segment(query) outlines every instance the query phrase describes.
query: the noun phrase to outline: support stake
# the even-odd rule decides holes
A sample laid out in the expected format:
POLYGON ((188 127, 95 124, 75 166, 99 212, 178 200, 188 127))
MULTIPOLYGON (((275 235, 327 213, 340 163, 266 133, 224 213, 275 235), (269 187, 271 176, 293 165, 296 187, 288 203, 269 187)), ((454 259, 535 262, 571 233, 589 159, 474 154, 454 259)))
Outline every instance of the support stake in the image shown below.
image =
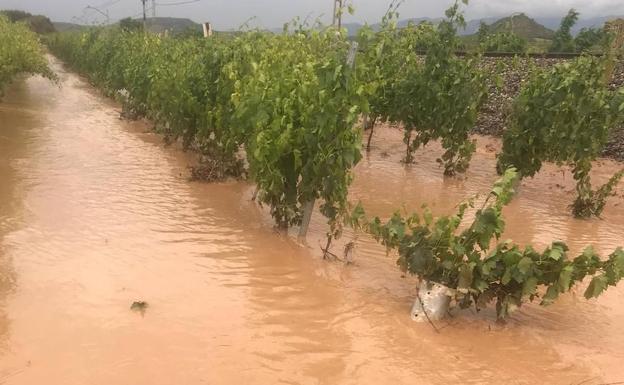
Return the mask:
POLYGON ((604 83, 608 86, 612 80, 616 62, 621 51, 624 46, 624 19, 619 19, 607 23, 604 28, 607 33, 612 34, 613 40, 608 48, 607 57, 607 62, 604 77, 604 83))
POLYGON ((300 228, 298 237, 299 241, 305 241, 309 227, 310 222, 313 211, 315 205, 315 201, 313 198, 311 201, 307 202, 304 206, 303 216, 300 228))

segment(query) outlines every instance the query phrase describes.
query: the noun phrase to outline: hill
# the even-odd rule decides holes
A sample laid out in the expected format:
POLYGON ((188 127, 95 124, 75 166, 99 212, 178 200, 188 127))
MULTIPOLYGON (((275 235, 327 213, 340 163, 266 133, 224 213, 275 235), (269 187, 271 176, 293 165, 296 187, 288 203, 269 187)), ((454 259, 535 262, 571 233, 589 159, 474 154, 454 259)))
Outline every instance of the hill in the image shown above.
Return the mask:
MULTIPOLYGON (((423 22, 428 22, 433 24, 437 24, 444 19, 440 18, 432 18, 424 17, 422 18, 417 18, 403 19, 398 21, 396 25, 400 28, 403 28, 409 25, 410 23, 419 24, 423 22)), ((365 26, 365 24, 357 23, 345 23, 342 28, 346 28, 349 36, 356 36, 359 30, 365 26)), ((371 25, 374 31, 378 31, 381 27, 381 23, 376 23, 371 25)), ((276 29, 272 29, 273 32, 281 32, 281 28, 279 31, 276 29)))
MULTIPOLYGON (((147 18, 147 26, 148 30, 154 33, 161 33, 167 30, 171 33, 177 34, 178 33, 187 32, 190 30, 200 33, 202 32, 202 27, 200 24, 196 23, 189 19, 185 18, 161 17, 155 18, 147 18)), ((54 22, 53 24, 58 32, 80 30, 89 27, 87 26, 64 22, 54 22)), ((142 19, 134 19, 139 22, 142 22, 142 19)))
POLYGON ((201 25, 187 18, 159 17, 154 18, 147 18, 147 27, 149 31, 156 33, 161 33, 167 30, 171 33, 176 34, 186 32, 190 30, 199 32, 201 33, 203 29, 201 25))
MULTIPOLYGON (((529 40, 552 40, 554 31, 558 29, 562 18, 552 18, 538 17, 532 18, 522 13, 503 18, 491 17, 469 20, 466 24, 466 28, 458 30, 458 34, 467 38, 477 33, 482 21, 493 28, 494 32, 510 32, 513 20, 513 31, 517 34, 529 40)), ((572 29, 572 34, 577 34, 581 29, 590 27, 599 28, 603 26, 605 22, 619 18, 624 18, 624 16, 618 16, 611 15, 591 18, 580 18, 577 23, 572 29)), ((422 17, 418 18, 401 19, 396 23, 401 28, 406 26, 411 22, 417 24, 427 22, 437 25, 444 18, 437 18, 422 17)), ((348 36, 354 37, 365 24, 354 22, 343 23, 343 28, 347 28, 348 36)), ((274 33, 282 33, 283 27, 268 29, 274 33)), ((380 30, 380 23, 376 23, 371 25, 374 30, 380 30)))
POLYGON ((54 28, 59 32, 71 31, 80 30, 86 28, 85 26, 77 24, 65 22, 53 22, 54 28))
MULTIPOLYGON (((515 33, 530 40, 536 39, 552 39, 554 32, 561 22, 561 18, 531 18, 524 14, 518 14, 500 19, 492 17, 468 21, 465 29, 458 31, 459 35, 472 35, 477 32, 481 22, 491 25, 492 29, 496 32, 510 31, 513 17, 513 29, 515 33)), ((202 33, 201 25, 187 18, 158 17, 147 19, 148 29, 156 33, 161 33, 167 30, 174 33, 188 32, 190 30, 202 33)), ((592 27, 602 27, 606 21, 618 18, 618 16, 605 16, 593 18, 580 19, 573 29, 575 35, 581 28, 592 27)), ((435 18, 424 17, 399 20, 397 25, 404 28, 411 22, 417 24, 424 22, 438 24, 443 18, 435 18)), ((85 28, 83 26, 71 23, 59 22, 53 22, 54 27, 59 31, 74 30, 85 28)), ((364 24, 352 22, 343 25, 348 31, 349 36, 355 36, 364 24)), ((275 33, 282 33, 283 27, 269 29, 275 33)), ((378 30, 381 24, 372 24, 373 29, 378 30)))
POLYGON ((508 32, 512 32, 519 36, 528 40, 541 39, 552 39, 554 36, 554 31, 545 27, 524 14, 517 14, 499 20, 490 25, 490 31, 493 33, 508 32))
POLYGON ((31 30, 39 34, 45 34, 55 32, 55 28, 53 24, 50 19, 44 16, 40 15, 33 15, 27 12, 19 10, 2 10, 0 13, 4 15, 13 22, 24 22, 28 25, 31 30))
MULTIPOLYGON (((491 25, 492 32, 510 32, 512 29, 512 20, 513 22, 513 31, 517 34, 529 40, 538 39, 553 39, 554 31, 545 27, 524 14, 518 14, 501 19, 493 18, 487 18, 468 21, 465 29, 457 31, 459 35, 472 35, 477 32, 481 22, 485 22, 486 24, 491 25)), ((417 18, 403 19, 397 22, 398 27, 402 28, 406 26, 410 23, 418 24, 425 22, 437 24, 444 19, 440 18, 432 18, 425 17, 417 18)), ((347 23, 342 26, 348 30, 349 36, 354 36, 365 25, 358 23, 347 23)), ((373 30, 379 30, 381 24, 372 24, 373 30)))
POLYGON ((488 25, 490 25, 494 23, 500 19, 495 17, 494 17, 491 17, 487 18, 478 19, 467 21, 465 30, 458 31, 460 35, 472 35, 477 33, 479 29, 481 22, 483 22, 488 25))

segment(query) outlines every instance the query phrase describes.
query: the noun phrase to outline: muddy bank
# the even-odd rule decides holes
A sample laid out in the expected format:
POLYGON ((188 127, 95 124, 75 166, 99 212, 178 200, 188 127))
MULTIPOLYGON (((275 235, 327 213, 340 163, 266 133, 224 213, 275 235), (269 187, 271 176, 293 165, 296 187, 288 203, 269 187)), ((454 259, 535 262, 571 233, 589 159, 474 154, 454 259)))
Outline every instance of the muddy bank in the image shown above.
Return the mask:
MULTIPOLYGON (((475 129, 475 133, 486 135, 501 136, 505 129, 505 124, 513 102, 521 90, 522 84, 528 80, 532 70, 546 70, 557 64, 570 59, 521 58, 483 58, 483 66, 489 73, 494 74, 501 70, 503 85, 500 89, 492 85, 488 101, 481 112, 475 129)), ((613 130, 612 136, 605 150, 604 155, 618 160, 624 160, 624 127, 618 127, 613 130)), ((619 62, 614 72, 612 85, 614 89, 624 86, 624 62, 619 62)))
MULTIPOLYGON (((506 326, 496 325, 494 312, 461 312, 441 324, 439 335, 427 324, 415 324, 408 318, 415 291, 413 280, 402 277, 383 249, 365 237, 357 238, 355 266, 322 262, 318 243, 325 237, 326 224, 317 211, 313 218, 307 248, 274 231, 270 216, 250 200, 254 188, 244 182, 188 183, 188 166, 194 157, 163 145, 161 137, 150 133, 148 124, 119 120, 119 107, 101 96, 80 78, 54 63, 61 76, 62 89, 35 77, 11 87, 0 109, 0 276, 9 278, 0 282, 0 382, 7 384, 275 384, 447 384, 451 383, 496 384, 596 384, 623 381, 624 335, 620 330, 624 309, 624 288, 612 289, 597 301, 585 301, 580 294, 567 295, 552 307, 527 306, 514 315, 506 326), (150 303, 143 316, 129 308, 137 300, 150 303)), ((350 198, 362 201, 371 213, 387 216, 403 205, 409 209, 428 203, 436 213, 450 213, 460 199, 488 189, 496 177, 494 167, 497 140, 481 136, 474 162, 465 179, 445 179, 435 160, 442 151, 434 144, 416 153, 416 164, 405 168, 399 161, 403 153, 400 131, 381 128, 375 136, 373 152, 357 166, 350 198)), ((568 171, 549 166, 534 179, 525 181, 516 200, 507 209, 507 237, 541 247, 556 238, 568 241, 575 252, 591 242, 604 254, 623 242, 624 212, 623 197, 610 201, 603 220, 578 221, 571 218, 566 207, 571 200, 573 183, 568 171)), ((604 160, 593 169, 596 180, 607 177, 618 164, 604 160)), ((342 242, 356 238, 347 233, 342 242)))

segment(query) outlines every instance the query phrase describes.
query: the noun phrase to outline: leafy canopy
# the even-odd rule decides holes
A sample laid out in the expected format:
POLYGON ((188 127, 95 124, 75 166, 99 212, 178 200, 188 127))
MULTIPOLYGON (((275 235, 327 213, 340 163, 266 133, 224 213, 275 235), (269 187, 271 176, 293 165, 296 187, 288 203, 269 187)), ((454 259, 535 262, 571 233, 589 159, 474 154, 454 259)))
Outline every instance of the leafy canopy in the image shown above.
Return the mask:
POLYGON ((570 9, 568 13, 562 20, 559 29, 555 33, 555 35, 551 47, 549 48, 550 52, 575 52, 574 38, 572 37, 571 30, 578 20, 579 14, 576 10, 570 9))
POLYGON ((518 175, 514 169, 508 169, 496 183, 475 214, 474 219, 464 230, 460 229, 468 211, 475 209, 477 199, 473 198, 460 204, 456 214, 435 218, 426 207, 421 215, 416 213, 405 216, 398 211, 385 223, 378 216, 369 221, 361 205, 356 206, 349 220, 349 224, 357 229, 366 231, 390 250, 395 250, 398 254, 397 263, 402 270, 427 281, 441 284, 454 290, 454 300, 462 309, 473 305, 479 311, 495 300, 498 318, 504 319, 525 302, 541 299, 541 305, 548 305, 587 277, 591 277, 591 282, 585 293, 586 298, 594 298, 606 290, 608 286, 615 286, 624 276, 624 250, 618 249, 603 261, 590 246, 579 256, 572 260, 568 258, 568 247, 564 242, 555 241, 541 253, 530 246, 523 248, 510 241, 499 241, 506 227, 502 210, 512 199, 518 175))
POLYGON ((616 94, 604 83, 605 61, 599 58, 581 57, 573 61, 558 64, 549 70, 535 71, 515 101, 503 139, 503 150, 498 159, 499 171, 511 166, 517 168, 522 177, 532 176, 540 170, 544 161, 570 165, 573 169, 574 177, 577 182, 577 198, 573 205, 573 213, 579 217, 587 217, 600 214, 604 207, 604 203, 621 177, 618 172, 606 185, 596 191, 592 190, 590 174, 592 163, 601 152, 608 139, 609 131, 622 120, 621 105, 614 103, 616 94))

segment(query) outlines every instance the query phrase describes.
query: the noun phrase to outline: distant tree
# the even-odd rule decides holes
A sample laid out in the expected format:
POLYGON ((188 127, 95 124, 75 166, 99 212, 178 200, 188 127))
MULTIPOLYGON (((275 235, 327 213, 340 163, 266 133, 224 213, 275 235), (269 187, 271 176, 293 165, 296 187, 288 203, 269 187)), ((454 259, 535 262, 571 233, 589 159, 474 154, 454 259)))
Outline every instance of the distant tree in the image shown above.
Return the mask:
POLYGON ((36 15, 29 18, 27 21, 31 29, 35 32, 39 34, 46 34, 56 32, 56 30, 49 18, 40 15, 36 15))
POLYGON ((481 21, 480 24, 478 31, 478 40, 480 44, 484 43, 490 33, 490 28, 485 22, 481 21))
POLYGON ((567 15, 563 18, 559 28, 556 32, 554 37, 553 42, 549 50, 552 52, 575 52, 575 42, 573 36, 572 38, 571 30, 578 20, 579 14, 576 10, 570 9, 567 15))
POLYGON ((500 52, 523 53, 527 52, 528 48, 528 41, 514 33, 508 32, 501 32, 486 36, 484 40, 481 43, 481 48, 486 52, 500 52))
POLYGON ((142 22, 133 19, 129 17, 128 17, 121 20, 120 20, 119 24, 121 29, 128 32, 133 32, 140 31, 144 28, 142 22))
POLYGON ((53 24, 50 19, 44 16, 40 15, 33 15, 29 13, 23 11, 17 10, 6 10, 4 11, 0 11, 0 13, 6 16, 10 21, 15 22, 22 22, 26 23, 33 32, 40 34, 46 34, 56 32, 55 28, 53 24))
POLYGON ((575 47, 576 51, 581 52, 586 52, 591 50, 597 46, 603 45, 607 39, 607 35, 604 29, 587 28, 583 28, 579 33, 574 40, 575 47))
POLYGON ((0 11, 0 13, 4 15, 12 22, 16 22, 21 21, 28 18, 32 16, 32 14, 23 11, 17 10, 2 10, 4 11, 0 11))
POLYGON ((175 36, 182 39, 191 38, 199 38, 203 37, 203 31, 195 27, 191 26, 189 26, 175 36))

